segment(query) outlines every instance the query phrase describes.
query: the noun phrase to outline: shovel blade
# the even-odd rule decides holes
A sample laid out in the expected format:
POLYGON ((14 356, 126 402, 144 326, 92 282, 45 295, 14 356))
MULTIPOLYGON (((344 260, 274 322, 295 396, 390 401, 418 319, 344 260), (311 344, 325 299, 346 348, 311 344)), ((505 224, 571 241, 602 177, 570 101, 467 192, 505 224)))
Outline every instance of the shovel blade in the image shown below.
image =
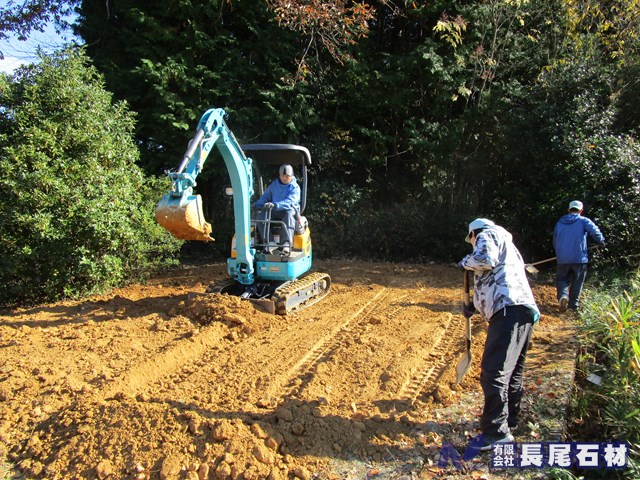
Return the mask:
POLYGON ((200 195, 191 195, 184 198, 172 198, 168 193, 160 201, 157 205, 155 212, 158 223, 175 237, 179 239, 187 240, 212 241, 213 239, 210 235, 212 230, 211 225, 205 221, 202 208, 202 201, 200 195))
POLYGON ((456 370, 456 385, 460 383, 470 368, 472 363, 472 356, 471 351, 466 351, 460 358, 457 365, 456 370))
POLYGON ((535 266, 529 264, 525 265, 526 272, 533 274, 537 274, 539 271, 535 266))
MULTIPOLYGON (((466 330, 466 350, 459 360, 456 369, 456 385, 458 385, 471 366, 472 361, 471 342, 471 322, 470 317, 467 317, 465 322, 466 330)), ((470 288, 472 271, 466 270, 464 273, 463 296, 463 303, 465 307, 469 307, 471 304, 470 288)))

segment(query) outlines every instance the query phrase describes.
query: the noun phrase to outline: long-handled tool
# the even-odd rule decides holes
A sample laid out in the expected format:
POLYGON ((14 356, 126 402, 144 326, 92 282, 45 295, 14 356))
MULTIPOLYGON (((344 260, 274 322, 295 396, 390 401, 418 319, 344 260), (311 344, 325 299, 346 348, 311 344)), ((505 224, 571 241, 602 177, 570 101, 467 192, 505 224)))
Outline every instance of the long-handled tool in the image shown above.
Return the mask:
MULTIPOLYGON (((456 369, 457 378, 456 381, 456 385, 460 383, 462 379, 469 369, 472 363, 471 342, 471 321, 470 317, 466 317, 466 327, 467 347, 466 351, 459 360, 456 369)), ((463 293, 463 301, 464 305, 467 309, 471 307, 470 288, 470 276, 474 273, 469 270, 465 270, 464 274, 463 293)))
MULTIPOLYGON (((525 268, 527 272, 534 274, 538 273, 539 271, 534 265, 538 265, 556 260, 558 256, 539 261, 529 264, 525 264, 525 268)), ((597 245, 591 245, 586 249, 589 250, 596 248, 600 245, 595 244, 597 245)))
POLYGON ((557 259, 557 257, 554 257, 535 262, 530 264, 526 264, 525 267, 526 271, 533 274, 538 273, 539 271, 535 266, 535 265, 539 265, 545 263, 550 262, 557 259))

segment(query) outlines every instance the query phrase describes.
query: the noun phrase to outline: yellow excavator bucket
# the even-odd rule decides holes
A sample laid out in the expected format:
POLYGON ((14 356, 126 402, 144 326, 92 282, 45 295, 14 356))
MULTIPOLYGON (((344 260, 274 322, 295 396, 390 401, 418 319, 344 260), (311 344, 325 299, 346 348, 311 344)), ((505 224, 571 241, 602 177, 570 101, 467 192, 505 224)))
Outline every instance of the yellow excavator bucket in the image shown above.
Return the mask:
POLYGON ((212 229, 211 225, 205 221, 202 206, 202 200, 200 195, 192 195, 188 196, 183 199, 173 198, 168 194, 165 194, 155 208, 155 212, 158 223, 175 237, 181 239, 186 240, 213 241, 214 239, 210 236, 212 229))

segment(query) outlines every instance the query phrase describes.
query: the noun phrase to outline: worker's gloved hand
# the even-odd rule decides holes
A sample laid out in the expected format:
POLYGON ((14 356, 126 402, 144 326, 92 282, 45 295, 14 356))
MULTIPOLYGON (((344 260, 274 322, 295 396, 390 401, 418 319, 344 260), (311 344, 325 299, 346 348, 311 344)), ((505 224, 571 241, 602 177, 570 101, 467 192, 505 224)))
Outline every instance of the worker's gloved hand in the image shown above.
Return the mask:
POLYGON ((457 264, 457 268, 462 271, 464 271, 467 269, 464 266, 463 261, 461 261, 457 264))
POLYGON ((275 205, 271 202, 266 202, 263 207, 264 209, 269 210, 273 209, 275 205))
POLYGON ((473 303, 469 305, 463 304, 463 314, 466 319, 471 318, 476 311, 475 307, 473 303))

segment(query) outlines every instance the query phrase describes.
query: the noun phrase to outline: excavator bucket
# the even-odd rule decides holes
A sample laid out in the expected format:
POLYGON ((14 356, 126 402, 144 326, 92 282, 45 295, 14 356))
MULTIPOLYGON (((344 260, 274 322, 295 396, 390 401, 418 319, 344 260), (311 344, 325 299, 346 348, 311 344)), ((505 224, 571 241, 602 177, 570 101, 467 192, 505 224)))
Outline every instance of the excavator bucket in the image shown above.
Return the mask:
POLYGON ((162 198, 156 207, 155 212, 158 223, 175 237, 181 239, 186 240, 213 241, 214 239, 210 236, 212 229, 211 225, 205 221, 202 206, 201 195, 191 195, 180 198, 176 198, 166 194, 162 198))

